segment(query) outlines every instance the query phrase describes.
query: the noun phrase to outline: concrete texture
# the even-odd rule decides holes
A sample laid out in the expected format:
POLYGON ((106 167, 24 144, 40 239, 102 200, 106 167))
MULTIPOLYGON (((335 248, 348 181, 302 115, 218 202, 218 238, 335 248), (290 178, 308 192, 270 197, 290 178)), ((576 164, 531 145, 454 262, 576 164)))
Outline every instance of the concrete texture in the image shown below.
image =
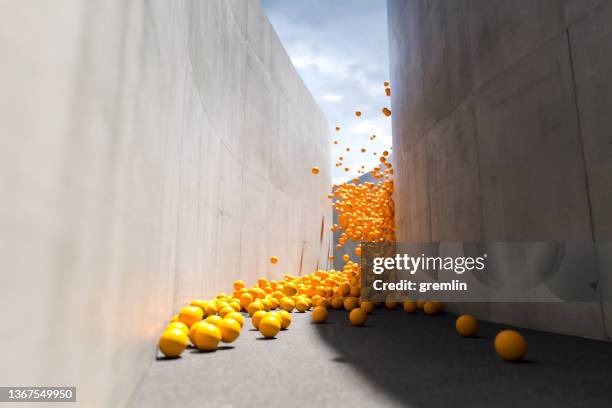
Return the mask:
POLYGON ((454 329, 454 317, 449 315, 429 316, 422 314, 409 315, 399 310, 376 309, 364 327, 356 328, 349 324, 346 311, 331 311, 327 324, 317 325, 310 323, 310 313, 294 313, 292 325, 272 340, 263 340, 258 331, 250 331, 250 319, 246 318, 245 327, 236 342, 212 353, 203 353, 190 348, 179 359, 169 360, 161 359, 154 364, 133 402, 134 407, 186 407, 221 406, 226 407, 261 406, 272 407, 301 406, 402 407, 446 407, 450 405, 476 407, 574 407, 578 406, 607 407, 612 396, 612 378, 604 375, 612 358, 612 343, 530 330, 520 330, 530 344, 526 361, 519 363, 505 363, 495 354, 492 343, 497 332, 507 327, 482 321, 478 336, 474 338, 461 338, 454 329))
MULTIPOLYGON (((518 0, 487 1, 469 0, 388 0, 393 121, 393 148, 396 159, 395 192, 398 241, 518 241, 555 240, 606 242, 612 240, 612 142, 610 138, 612 87, 610 72, 612 68, 612 0, 518 0)), ((494 303, 449 306, 457 311, 468 310, 483 318, 546 330, 601 338, 610 336, 610 306, 607 302, 571 304, 508 304, 491 297, 494 303)), ((602 299, 610 299, 612 266, 603 254, 600 261, 599 291, 602 299)))
POLYGON ((80 406, 121 406, 128 400, 153 361, 159 332, 172 314, 191 299, 231 290, 231 281, 240 278, 250 283, 260 276, 272 278, 313 270, 327 261, 329 245, 330 208, 326 197, 330 183, 326 120, 296 72, 257 0, 155 1, 88 1, 62 0, 51 3, 5 0, 0 15, 0 52, 2 56, 0 83, 0 199, 1 308, 4 317, 0 335, 0 385, 75 385, 80 406), (274 253, 281 261, 272 267, 267 258, 274 253), (314 164, 322 170, 316 178, 309 171, 314 164))

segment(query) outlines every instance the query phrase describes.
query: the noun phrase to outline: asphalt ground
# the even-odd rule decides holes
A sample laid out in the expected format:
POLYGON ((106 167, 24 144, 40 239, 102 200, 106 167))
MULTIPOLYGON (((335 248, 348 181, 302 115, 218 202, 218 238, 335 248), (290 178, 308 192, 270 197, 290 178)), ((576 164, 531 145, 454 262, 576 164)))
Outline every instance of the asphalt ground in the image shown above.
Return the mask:
POLYGON ((363 327, 352 327, 345 311, 331 310, 326 324, 312 324, 310 313, 294 313, 292 325, 273 339, 265 339, 253 328, 247 316, 240 338, 212 353, 190 348, 178 359, 157 358, 132 402, 137 407, 395 407, 612 407, 612 342, 549 333, 519 328, 529 343, 527 359, 519 363, 503 362, 492 349, 495 333, 510 326, 481 322, 478 337, 462 339, 454 329, 454 315, 427 316, 422 313, 406 314, 399 308, 394 311, 377 308, 363 327))

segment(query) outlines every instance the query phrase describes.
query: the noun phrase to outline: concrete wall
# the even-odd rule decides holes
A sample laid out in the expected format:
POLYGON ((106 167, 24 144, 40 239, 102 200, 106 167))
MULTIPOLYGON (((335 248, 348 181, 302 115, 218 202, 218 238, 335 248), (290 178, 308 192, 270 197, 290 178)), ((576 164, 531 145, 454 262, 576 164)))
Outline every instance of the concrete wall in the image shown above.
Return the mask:
MULTIPOLYGON (((399 241, 473 241, 534 240, 607 241, 612 240, 612 71, 612 0, 388 0, 393 118, 393 148, 397 165, 395 180, 396 219, 399 241)), ((470 311, 482 318, 572 334, 600 337, 610 336, 612 307, 604 303, 529 304, 492 303, 456 306, 457 311, 470 311)), ((612 281, 612 272, 609 268, 600 281, 612 281)), ((612 288, 608 283, 604 297, 609 299, 612 288)))
POLYGON ((328 257, 331 213, 327 197, 330 183, 326 120, 300 79, 257 0, 155 1, 61 0, 52 2, 4 0, 0 17, 0 201, 0 311, 0 385, 76 385, 81 406, 121 406, 126 403, 155 356, 157 339, 165 321, 188 300, 230 290, 232 281, 240 278, 252 283, 259 275, 277 279, 286 273, 310 272, 328 257), (268 256, 279 255, 280 263, 271 267, 268 256), (309 171, 314 164, 322 170, 316 178, 309 171))

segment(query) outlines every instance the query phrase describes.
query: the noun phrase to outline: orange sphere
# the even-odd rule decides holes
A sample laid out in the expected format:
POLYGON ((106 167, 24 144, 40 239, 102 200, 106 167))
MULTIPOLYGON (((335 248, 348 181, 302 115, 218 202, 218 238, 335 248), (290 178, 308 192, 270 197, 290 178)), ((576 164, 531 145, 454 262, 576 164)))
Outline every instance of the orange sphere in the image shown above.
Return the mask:
POLYGON ((494 342, 494 347, 496 352, 503 360, 510 361, 517 361, 522 359, 525 355, 527 351, 527 342, 523 336, 515 330, 503 330, 496 335, 494 342))
POLYGON ((417 303, 411 300, 408 300, 403 303, 403 308, 405 312, 410 313, 414 313, 417 309, 417 303))
POLYGON ((470 337, 475 335, 478 329, 478 324, 477 320, 473 317, 469 315, 462 315, 457 318, 455 325, 456 329, 461 336, 466 337, 470 337))
POLYGON ((365 324, 366 318, 366 311, 360 308, 354 308, 349 314, 349 318, 351 322, 354 326, 362 326, 365 324))
POLYGON ((324 307, 318 306, 313 310, 312 315, 312 321, 316 323, 322 323, 326 321, 328 316, 328 312, 326 308, 324 307))
POLYGON ((434 315, 438 313, 439 311, 439 306, 437 302, 429 301, 424 304, 424 309, 423 307, 424 312, 428 315, 434 315))

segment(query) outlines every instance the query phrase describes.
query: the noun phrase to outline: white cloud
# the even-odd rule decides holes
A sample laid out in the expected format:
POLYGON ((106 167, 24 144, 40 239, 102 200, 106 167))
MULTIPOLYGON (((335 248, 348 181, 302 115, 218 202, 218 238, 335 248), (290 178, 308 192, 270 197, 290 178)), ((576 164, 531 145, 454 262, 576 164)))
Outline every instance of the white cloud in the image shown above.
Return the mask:
POLYGON ((321 99, 327 102, 338 102, 343 100, 343 98, 341 95, 330 93, 326 93, 321 96, 321 99))

